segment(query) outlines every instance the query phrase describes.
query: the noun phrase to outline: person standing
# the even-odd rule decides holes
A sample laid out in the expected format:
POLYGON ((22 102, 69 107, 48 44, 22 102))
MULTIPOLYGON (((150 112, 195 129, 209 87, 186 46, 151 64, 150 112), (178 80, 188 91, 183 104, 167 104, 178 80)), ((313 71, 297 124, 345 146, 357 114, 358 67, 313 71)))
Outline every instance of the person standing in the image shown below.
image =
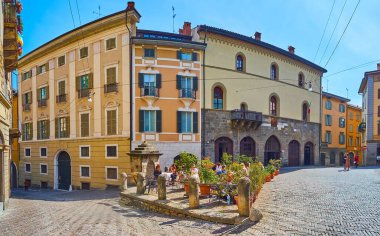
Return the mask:
POLYGON ((354 163, 356 168, 358 168, 359 162, 359 157, 357 153, 356 154, 354 158, 354 163))
POLYGON ((349 171, 350 169, 350 156, 347 152, 346 154, 346 170, 349 171))
POLYGON ((344 153, 343 160, 344 171, 346 171, 347 163, 346 165, 347 161, 347 153, 344 153))

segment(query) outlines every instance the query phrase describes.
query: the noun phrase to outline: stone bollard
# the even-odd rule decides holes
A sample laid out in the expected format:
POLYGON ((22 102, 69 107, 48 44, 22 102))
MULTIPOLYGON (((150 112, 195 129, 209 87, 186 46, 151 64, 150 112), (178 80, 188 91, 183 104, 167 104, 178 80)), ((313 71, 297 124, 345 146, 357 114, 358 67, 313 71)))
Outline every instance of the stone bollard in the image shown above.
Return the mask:
POLYGON ((193 209, 199 208, 199 193, 200 189, 199 184, 199 177, 195 175, 194 175, 190 177, 189 184, 189 189, 188 193, 189 197, 189 206, 192 210, 193 209))
POLYGON ((142 173, 140 171, 137 175, 137 189, 136 193, 140 195, 144 194, 145 192, 146 186, 145 188, 144 181, 144 177, 142 173))
POLYGON ((247 177, 243 177, 239 179, 238 186, 238 208, 239 216, 248 217, 249 217, 250 211, 249 203, 250 187, 251 180, 247 177))
POLYGON ((159 200, 166 200, 166 180, 165 176, 161 174, 161 175, 158 176, 157 183, 158 199, 159 200))
POLYGON ((127 190, 127 179, 128 177, 126 173, 124 172, 122 172, 121 175, 122 179, 121 190, 122 192, 127 190))

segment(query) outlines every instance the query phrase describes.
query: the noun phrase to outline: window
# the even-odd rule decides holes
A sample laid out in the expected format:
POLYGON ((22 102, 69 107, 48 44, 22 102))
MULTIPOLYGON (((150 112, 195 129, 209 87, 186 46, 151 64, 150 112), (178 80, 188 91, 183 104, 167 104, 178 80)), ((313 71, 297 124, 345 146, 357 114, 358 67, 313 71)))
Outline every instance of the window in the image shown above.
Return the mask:
POLYGON ((274 96, 273 95, 270 99, 270 115, 275 116, 276 116, 278 115, 277 104, 278 106, 277 102, 277 98, 274 96))
POLYGON ((349 119, 352 120, 353 120, 353 112, 350 111, 349 114, 349 119))
POLYGON ((330 115, 325 115, 325 125, 327 126, 331 126, 332 124, 332 116, 330 115))
POLYGON ((224 98, 223 100, 223 90, 219 87, 215 87, 214 90, 214 99, 213 104, 214 102, 213 108, 216 109, 223 109, 223 104, 224 106, 223 102, 224 98))
POLYGON ((378 123, 378 128, 377 126, 378 130, 378 135, 380 135, 380 123, 378 123))
POLYGON ((32 104, 32 92, 27 92, 29 93, 24 93, 22 99, 23 99, 22 103, 23 105, 28 104, 32 104))
POLYGON ((93 79, 92 78, 92 73, 88 74, 87 74, 79 76, 76 79, 76 87, 79 92, 78 91, 78 96, 79 98, 88 97, 89 93, 89 89, 92 88, 93 79))
POLYGON ((109 50, 115 49, 116 47, 116 38, 109 38, 111 39, 107 39, 106 42, 106 48, 107 52, 109 50))
POLYGON ((156 130, 156 111, 144 111, 144 132, 155 132, 156 130))
POLYGON ((304 86, 305 84, 304 79, 304 75, 301 73, 299 73, 298 78, 298 86, 302 88, 306 87, 304 86))
POLYGON ((90 176, 90 166, 85 166, 81 165, 80 168, 80 177, 89 178, 90 176))
POLYGON ((81 114, 80 114, 81 136, 82 137, 88 137, 89 135, 89 113, 83 113, 81 114))
POLYGON ((88 47, 84 47, 80 49, 80 59, 84 58, 88 56, 88 47))
POLYGON ((46 72, 48 70, 47 66, 48 68, 48 63, 45 64, 37 67, 37 74, 41 74, 46 72))
POLYGON ((47 164, 40 164, 40 174, 46 174, 44 175, 48 174, 47 164))
POLYGON ((70 130, 69 128, 70 126, 69 121, 69 117, 59 117, 61 118, 56 118, 56 138, 65 138, 69 137, 70 130))
POLYGON ((241 103, 240 108, 241 111, 244 112, 248 111, 247 104, 245 103, 241 103))
POLYGON ((66 93, 65 90, 65 81, 63 80, 61 81, 59 81, 58 84, 58 94, 60 95, 64 95, 66 93))
POLYGON ((181 129, 182 133, 191 133, 192 131, 192 112, 181 112, 181 129))
POLYGON ((341 113, 345 112, 345 105, 343 104, 339 104, 339 112, 343 112, 341 113))
POLYGON ((32 77, 32 71, 31 70, 29 71, 24 73, 23 75, 23 79, 26 80, 32 77))
POLYGON ((89 88, 89 75, 88 74, 80 76, 80 90, 84 90, 89 88))
POLYGON ((380 89, 378 89, 378 99, 380 99, 380 89))
POLYGON ((144 57, 149 58, 155 58, 155 49, 151 48, 144 48, 144 57))
POLYGON ((22 139, 23 141, 32 140, 33 138, 33 124, 31 121, 30 123, 26 123, 22 125, 22 139))
POLYGON ((39 95, 38 93, 39 97, 39 100, 46 100, 47 98, 47 87, 43 87, 39 89, 39 95))
POLYGON ((348 146, 351 146, 349 147, 353 146, 353 137, 351 136, 349 136, 348 141, 348 146))
POLYGON ((118 178, 118 168, 116 167, 106 167, 106 179, 109 180, 117 180, 118 178))
POLYGON ((242 55, 238 55, 236 58, 236 70, 241 71, 245 70, 244 69, 244 60, 242 55))
POLYGON ((58 57, 58 65, 59 67, 65 65, 65 55, 58 57))
POLYGON ((356 141, 355 146, 359 147, 360 145, 360 137, 356 137, 356 141))
POLYGON ((308 121, 309 107, 307 103, 303 103, 302 108, 302 120, 306 122, 308 121))
POLYGON ((89 158, 90 156, 90 146, 80 146, 80 157, 83 158, 89 158))
POLYGON ((193 77, 191 77, 181 76, 181 97, 184 98, 194 98, 193 93, 193 77))
POLYGON ((106 77, 107 84, 115 84, 116 82, 116 67, 110 67, 112 68, 107 68, 106 71, 106 75, 107 79, 106 77))
POLYGON ((25 163, 25 172, 30 173, 31 173, 31 164, 29 163, 25 163))
POLYGON ((360 114, 356 114, 356 120, 359 121, 360 121, 360 114))
POLYGON ((107 110, 107 135, 116 135, 117 133, 117 113, 116 109, 114 110, 107 110))
POLYGON ((24 151, 24 156, 27 157, 31 157, 31 149, 29 148, 25 148, 24 151))
POLYGON ((117 158, 117 146, 115 145, 107 145, 106 148, 106 157, 111 158, 117 158))
POLYGON ((45 147, 41 147, 40 150, 40 157, 47 157, 47 148, 45 147))
POLYGON ((141 89, 142 96, 151 96, 158 97, 158 89, 161 88, 161 74, 149 74, 139 73, 139 86, 141 89))
POLYGON ((270 76, 271 80, 278 80, 278 72, 279 74, 278 70, 278 66, 276 64, 272 64, 271 67, 271 71, 270 76))
MULTIPOLYGON (((192 61, 194 58, 193 56, 195 55, 190 52, 178 51, 177 52, 177 59, 182 60, 188 61, 192 61)), ((194 61, 196 61, 195 59, 194 61)))
POLYGON ((341 117, 339 119, 339 126, 340 128, 344 128, 345 126, 345 118, 341 117))
POLYGON ((353 125, 351 123, 349 126, 349 132, 353 132, 353 125))
POLYGON ((345 144, 345 136, 343 132, 340 132, 339 137, 339 144, 345 144))
POLYGON ((331 144, 332 142, 331 131, 326 131, 325 136, 325 141, 326 143, 331 144))
POLYGON ((331 110, 332 108, 332 104, 330 100, 328 100, 330 99, 326 100, 325 104, 325 108, 328 110, 331 110))

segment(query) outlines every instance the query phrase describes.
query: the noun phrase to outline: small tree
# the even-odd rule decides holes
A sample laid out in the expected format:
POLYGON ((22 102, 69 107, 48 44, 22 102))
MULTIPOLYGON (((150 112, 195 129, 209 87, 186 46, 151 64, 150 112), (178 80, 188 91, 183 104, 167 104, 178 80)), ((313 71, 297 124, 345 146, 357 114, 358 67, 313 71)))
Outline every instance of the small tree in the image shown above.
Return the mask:
POLYGON ((180 157, 179 160, 176 160, 175 163, 178 169, 178 170, 183 171, 188 175, 190 175, 190 171, 192 166, 194 165, 197 166, 198 164, 198 158, 194 155, 190 153, 185 152, 181 152, 179 156, 180 157))

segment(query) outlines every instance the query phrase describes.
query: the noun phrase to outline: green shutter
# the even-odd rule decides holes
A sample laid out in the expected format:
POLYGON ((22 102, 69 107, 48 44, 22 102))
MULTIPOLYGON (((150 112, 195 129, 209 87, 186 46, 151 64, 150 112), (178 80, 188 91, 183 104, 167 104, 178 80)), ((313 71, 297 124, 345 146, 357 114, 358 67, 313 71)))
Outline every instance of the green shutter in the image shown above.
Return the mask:
POLYGON ((33 100, 32 102, 32 91, 28 93, 28 104, 32 104, 33 100))
POLYGON ((33 123, 30 123, 30 130, 29 128, 30 136, 30 140, 33 140, 33 123))
POLYGON ((79 91, 81 87, 80 86, 80 76, 77 76, 76 79, 76 90, 79 91))
POLYGON ((66 118, 66 128, 65 137, 69 137, 70 133, 70 117, 66 117, 65 120, 66 118))
POLYGON ((49 86, 46 86, 46 99, 49 99, 49 86))
POLYGON ((59 128, 59 118, 55 118, 55 138, 56 138, 60 137, 58 136, 59 128))
POLYGON ((198 90, 198 77, 193 77, 193 90, 196 91, 198 90))
POLYGON ((41 88, 37 90, 37 101, 40 101, 41 99, 41 88))
POLYGON ((181 117, 182 112, 181 111, 177 111, 177 131, 178 133, 182 133, 182 129, 180 128, 182 128, 181 117))
POLYGON ((193 112, 193 133, 198 133, 198 112, 193 112))
POLYGON ((180 61, 181 57, 182 52, 181 51, 177 51, 177 59, 179 59, 180 61))
POLYGON ((21 126, 22 132, 22 140, 25 141, 25 124, 21 124, 22 128, 21 126))
POLYGON ((27 94, 22 94, 22 105, 26 104, 25 103, 25 96, 27 96, 27 94))
POLYGON ((139 110, 139 132, 144 132, 144 110, 139 110))
POLYGON ((161 74, 156 74, 156 88, 161 88, 161 74))
POLYGON ((182 76, 181 75, 177 75, 176 78, 176 87, 178 90, 181 89, 181 82, 182 76))
POLYGON ((46 130, 46 134, 48 139, 50 139, 50 120, 46 120, 46 126, 45 124, 46 130))
POLYGON ((138 84, 139 88, 143 88, 144 86, 144 74, 143 73, 139 73, 138 76, 138 84))
POLYGON ((60 81, 58 84, 59 89, 58 94, 61 95, 65 94, 65 81, 60 81))
POLYGON ((198 56, 197 58, 198 54, 194 52, 192 54, 192 61, 197 61, 198 59, 197 60, 198 56))
POLYGON ((89 73, 88 75, 89 83, 89 89, 92 89, 93 87, 93 73, 89 73))
POLYGON ((41 134, 40 130, 41 126, 41 121, 37 121, 37 139, 40 140, 41 138, 41 134))
POLYGON ((48 61, 45 65, 45 70, 46 72, 49 71, 49 63, 48 61))
POLYGON ((162 112, 161 110, 157 110, 156 113, 156 132, 162 132, 162 112))

